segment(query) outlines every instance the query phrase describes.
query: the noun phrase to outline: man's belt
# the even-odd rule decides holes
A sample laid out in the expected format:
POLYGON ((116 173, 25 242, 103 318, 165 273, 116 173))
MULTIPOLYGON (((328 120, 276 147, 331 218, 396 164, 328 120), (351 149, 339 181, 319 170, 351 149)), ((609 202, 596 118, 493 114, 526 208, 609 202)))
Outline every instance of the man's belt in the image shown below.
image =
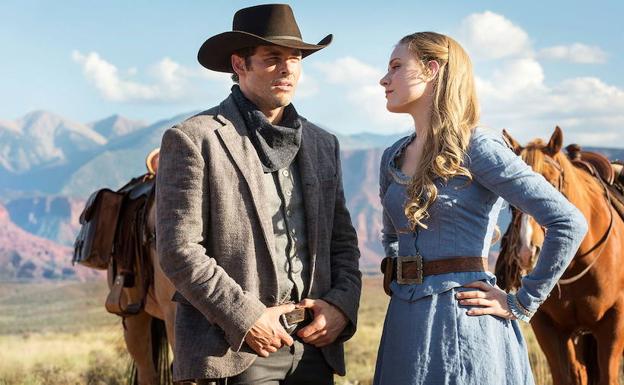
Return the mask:
POLYGON ((424 262, 421 255, 415 256, 402 256, 394 258, 390 257, 384 258, 381 263, 381 270, 384 275, 383 287, 387 295, 392 295, 390 284, 394 279, 400 284, 422 284, 424 276, 436 275, 457 272, 476 272, 487 271, 488 263, 487 258, 477 257, 456 257, 445 259, 424 262))
POLYGON ((282 314, 280 318, 282 325, 289 334, 292 334, 296 330, 299 325, 305 321, 309 321, 308 313, 305 308, 297 307, 293 311, 286 313, 282 314))

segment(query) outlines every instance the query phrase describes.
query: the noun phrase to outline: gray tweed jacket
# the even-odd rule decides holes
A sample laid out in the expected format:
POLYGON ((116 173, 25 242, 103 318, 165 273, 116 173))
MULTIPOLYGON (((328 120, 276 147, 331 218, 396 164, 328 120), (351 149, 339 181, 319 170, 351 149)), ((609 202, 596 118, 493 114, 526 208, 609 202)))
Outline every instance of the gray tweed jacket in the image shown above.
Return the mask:
MULTIPOLYGON (((275 305, 278 293, 276 268, 272 254, 273 235, 272 222, 265 204, 262 167, 238 109, 230 96, 218 106, 192 117, 166 131, 162 140, 157 181, 157 247, 162 269, 177 289, 173 300, 178 302, 175 329, 174 364, 174 381, 201 378, 221 378, 236 375, 251 365, 257 356, 244 342, 244 336, 266 307, 275 305)), ((359 253, 356 234, 346 207, 342 183, 338 143, 336 137, 304 120, 301 148, 297 156, 302 181, 310 263, 309 291, 304 297, 324 299, 343 310, 350 322, 337 341, 321 350, 329 364, 340 376, 345 374, 343 342, 351 337, 355 331, 361 286, 361 274, 358 267, 359 253)))

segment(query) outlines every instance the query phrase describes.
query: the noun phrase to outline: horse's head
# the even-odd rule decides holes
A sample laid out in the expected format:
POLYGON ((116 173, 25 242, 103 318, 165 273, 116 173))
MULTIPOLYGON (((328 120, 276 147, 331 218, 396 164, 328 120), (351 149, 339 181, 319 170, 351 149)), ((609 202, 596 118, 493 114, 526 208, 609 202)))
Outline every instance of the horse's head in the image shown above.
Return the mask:
POLYGON ((566 166, 571 165, 568 160, 565 154, 561 152, 563 141, 563 134, 561 129, 557 125, 550 139, 547 143, 538 138, 532 141, 525 147, 521 146, 506 130, 503 130, 503 134, 513 148, 516 154, 520 155, 525 162, 536 172, 544 176, 544 178, 560 191, 562 192, 566 189, 564 175, 566 166))
MULTIPOLYGON (((565 170, 571 165, 561 151, 563 140, 562 130, 558 126, 547 143, 539 139, 532 140, 526 147, 521 146, 505 129, 503 134, 516 153, 536 172, 540 174, 559 191, 565 192, 566 188, 565 170)), ((511 254, 507 258, 512 257, 524 273, 531 271, 535 265, 544 240, 545 231, 531 216, 515 210, 508 232, 507 244, 507 252, 511 254)))

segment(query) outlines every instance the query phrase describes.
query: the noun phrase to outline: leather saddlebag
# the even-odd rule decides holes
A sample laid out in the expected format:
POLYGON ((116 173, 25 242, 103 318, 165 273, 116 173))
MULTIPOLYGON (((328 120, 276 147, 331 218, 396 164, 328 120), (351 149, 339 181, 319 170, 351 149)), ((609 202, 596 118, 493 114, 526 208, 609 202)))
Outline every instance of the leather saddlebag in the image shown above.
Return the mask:
POLYGON ((74 245, 73 264, 77 263, 91 268, 104 270, 108 268, 111 256, 113 252, 114 243, 119 216, 124 194, 116 192, 105 188, 95 192, 90 196, 80 217, 81 228, 74 245))

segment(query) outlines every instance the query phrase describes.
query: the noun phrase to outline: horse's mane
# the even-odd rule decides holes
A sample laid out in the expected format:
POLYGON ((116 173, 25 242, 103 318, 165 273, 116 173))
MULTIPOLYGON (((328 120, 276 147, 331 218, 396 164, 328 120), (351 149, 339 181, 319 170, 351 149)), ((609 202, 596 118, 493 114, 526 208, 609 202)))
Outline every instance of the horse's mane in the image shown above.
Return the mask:
MULTIPOLYGON (((575 200, 580 199, 589 201, 595 197, 603 194, 602 188, 595 178, 585 171, 573 165, 567 156, 561 150, 551 157, 561 166, 564 174, 562 190, 561 192, 574 203, 579 203, 575 200)), ((546 146, 541 139, 536 139, 530 143, 521 153, 522 159, 534 169, 534 171, 543 175, 548 164, 545 155, 541 150, 546 146)))
POLYGON ((520 287, 521 282, 520 282, 523 271, 518 260, 513 257, 513 245, 515 244, 518 234, 513 229, 514 223, 517 219, 519 212, 515 207, 511 206, 512 219, 507 230, 501 240, 501 245, 496 263, 494 272, 497 278, 497 285, 507 291, 515 290, 520 287))
MULTIPOLYGON (((563 152, 559 151, 552 157, 559 165, 563 171, 564 176, 563 180, 562 193, 575 205, 581 202, 594 202, 596 196, 601 196, 604 192, 598 181, 587 172, 573 165, 563 152)), ((499 281, 499 285, 507 290, 517 289, 520 285, 522 269, 518 260, 514 256, 513 246, 517 235, 513 229, 514 219, 520 213, 512 207, 512 221, 502 239, 500 253, 496 265, 495 273, 499 281)), ((521 158, 532 167, 534 171, 543 175, 549 166, 546 156, 541 150, 546 146, 541 139, 535 139, 521 151, 521 158)))

